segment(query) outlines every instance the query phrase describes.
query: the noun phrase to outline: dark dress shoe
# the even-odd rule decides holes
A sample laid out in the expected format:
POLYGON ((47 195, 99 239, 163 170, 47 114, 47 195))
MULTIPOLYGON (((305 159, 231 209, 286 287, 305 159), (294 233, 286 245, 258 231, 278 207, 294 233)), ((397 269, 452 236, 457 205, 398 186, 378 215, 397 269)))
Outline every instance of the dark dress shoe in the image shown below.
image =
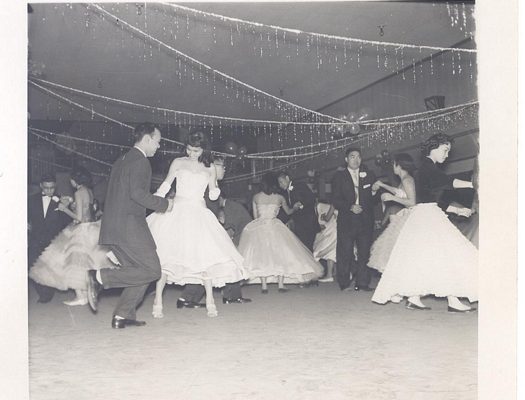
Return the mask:
POLYGON ((37 303, 48 303, 52 300, 52 296, 51 298, 39 298, 37 301, 37 303))
POLYGON ((465 310, 461 310, 448 306, 448 312, 451 313, 466 313, 473 312, 477 310, 476 308, 472 308, 465 310))
POLYGON ((117 329, 122 329, 126 327, 127 326, 142 326, 146 325, 146 321, 141 321, 129 319, 123 319, 117 318, 114 316, 111 323, 112 328, 117 329))
POLYGON ((424 306, 420 306, 416 304, 412 303, 408 301, 407 300, 406 307, 407 309, 414 310, 430 310, 431 308, 432 307, 424 306))
POLYGON ((204 308, 207 306, 203 303, 199 303, 191 301, 187 301, 182 299, 178 299, 176 305, 176 307, 180 309, 181 308, 204 308))
POLYGON ((268 294, 268 289, 261 289, 261 293, 264 294, 268 294))
POLYGON ((97 311, 98 295, 102 288, 102 285, 97 281, 96 276, 96 270, 88 270, 87 290, 88 292, 88 302, 92 310, 95 312, 97 311))
POLYGON ((285 293, 289 291, 291 289, 285 288, 279 288, 278 291, 280 293, 285 293))
POLYGON ((223 304, 229 304, 240 303, 240 304, 244 303, 248 303, 252 301, 251 299, 247 298, 240 297, 235 299, 232 299, 222 298, 223 304))

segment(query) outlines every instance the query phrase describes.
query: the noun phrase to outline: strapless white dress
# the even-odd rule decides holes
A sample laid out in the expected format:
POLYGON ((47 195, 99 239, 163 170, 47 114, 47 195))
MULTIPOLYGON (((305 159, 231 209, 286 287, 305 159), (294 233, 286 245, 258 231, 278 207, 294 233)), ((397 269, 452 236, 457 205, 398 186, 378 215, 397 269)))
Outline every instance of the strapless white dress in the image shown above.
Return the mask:
POLYGON ((250 279, 249 283, 260 283, 260 277, 268 277, 267 282, 276 282, 278 276, 285 276, 284 283, 302 283, 317 279, 323 275, 324 271, 322 265, 317 262, 308 248, 276 217, 280 208, 279 204, 258 204, 257 208, 259 217, 245 226, 242 233, 238 249, 244 258, 244 262, 250 279))
POLYGON ((176 193, 174 200, 174 206, 171 212, 150 214, 147 219, 149 227, 155 241, 163 273, 167 274, 167 282, 180 285, 191 284, 202 284, 203 278, 211 278, 213 287, 221 287, 228 283, 237 282, 245 278, 245 271, 243 267, 243 259, 235 247, 232 241, 213 213, 205 205, 204 194, 208 184, 208 175, 204 172, 196 172, 182 168, 177 174, 176 193))

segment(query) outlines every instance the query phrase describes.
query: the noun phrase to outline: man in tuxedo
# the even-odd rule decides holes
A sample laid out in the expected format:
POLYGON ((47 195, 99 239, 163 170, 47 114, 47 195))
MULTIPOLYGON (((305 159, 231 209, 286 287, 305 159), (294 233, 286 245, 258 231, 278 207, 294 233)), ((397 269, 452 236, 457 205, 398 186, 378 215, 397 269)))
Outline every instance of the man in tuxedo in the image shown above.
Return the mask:
MULTIPOLYGON (((50 243, 55 236, 71 222, 71 218, 65 213, 58 211, 58 207, 59 197, 55 195, 56 185, 56 179, 54 175, 50 174, 44 174, 40 181, 40 186, 41 192, 29 197, 28 202, 28 267, 30 268, 43 251, 50 243)), ((43 303, 49 302, 54 296, 55 289, 50 287, 33 282, 35 288, 39 296, 38 302, 43 303)))
POLYGON ((150 123, 144 123, 137 126, 134 131, 135 145, 129 152, 119 157, 112 167, 106 196, 104 213, 102 217, 99 244, 109 246, 121 267, 117 269, 106 268, 88 271, 88 300, 93 312, 97 310, 98 293, 102 288, 124 288, 113 314, 112 327, 117 329, 129 326, 144 326, 145 322, 136 320, 136 308, 142 300, 150 283, 161 278, 161 267, 155 243, 146 221, 146 208, 161 212, 172 210, 174 200, 161 198, 150 193, 152 169, 147 158, 153 156, 160 145, 161 133, 157 127, 150 123))
MULTIPOLYGON (((205 195, 206 203, 207 207, 216 215, 219 221, 228 232, 234 243, 237 247, 243 229, 252 219, 247 210, 240 204, 232 200, 226 199, 223 195, 216 201, 209 200, 209 196, 205 195)), ((180 296, 177 301, 177 308, 201 308, 205 307, 205 303, 199 303, 205 293, 204 286, 196 284, 186 284, 180 296)), ((244 303, 250 303, 251 299, 242 297, 240 281, 226 284, 223 290, 223 304, 244 303)), ((217 156, 213 162, 216 169, 218 181, 222 180, 225 174, 224 159, 217 156)))
POLYGON ((349 288, 355 275, 356 280, 354 289, 370 291, 369 285, 371 277, 370 270, 367 266, 372 242, 374 222, 373 208, 374 196, 377 189, 372 187, 376 180, 374 173, 364 168, 361 164, 361 152, 359 148, 347 148, 345 160, 348 167, 335 173, 332 183, 332 200, 334 207, 338 210, 336 255, 337 261, 337 281, 342 291, 349 288), (357 244, 357 261, 354 256, 354 244, 357 244))
POLYGON ((283 195, 291 208, 297 202, 301 203, 303 207, 292 214, 291 218, 293 222, 293 231, 305 246, 311 251, 313 251, 313 245, 316 234, 320 231, 320 227, 318 221, 315 209, 315 195, 306 183, 293 181, 288 173, 283 171, 278 176, 278 181, 280 188, 284 191, 283 195))

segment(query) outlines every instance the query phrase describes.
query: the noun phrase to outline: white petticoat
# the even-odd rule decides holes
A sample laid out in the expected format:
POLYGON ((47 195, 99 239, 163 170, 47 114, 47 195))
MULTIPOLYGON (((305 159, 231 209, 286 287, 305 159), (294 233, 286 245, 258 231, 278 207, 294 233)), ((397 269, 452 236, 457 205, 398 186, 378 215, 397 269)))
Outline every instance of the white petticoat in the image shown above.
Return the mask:
POLYGON ((396 240, 381 278, 373 296, 372 301, 382 304, 386 303, 395 295, 407 296, 424 295, 467 297, 471 301, 478 301, 478 251, 472 243, 464 237, 461 233, 448 219, 445 213, 434 203, 423 203, 409 209, 408 216, 396 240))
POLYGON ((91 269, 110 268, 115 267, 106 256, 108 249, 104 246, 98 245, 100 229, 100 221, 69 225, 57 235, 37 260, 29 272, 29 277, 40 284, 62 290, 74 289, 81 290, 87 290, 87 270, 91 269))
POLYGON ((300 283, 314 280, 323 275, 323 267, 313 258, 312 254, 290 230, 278 218, 259 218, 246 225, 240 238, 239 251, 244 258, 245 265, 250 279, 249 283, 260 283, 259 277, 267 277, 269 282, 276 281, 278 276, 285 276, 284 283, 300 283))
POLYGON ((204 278, 211 279, 213 286, 218 287, 244 279, 245 273, 243 266, 243 259, 235 247, 232 241, 213 213, 206 207, 203 199, 188 199, 176 197, 172 212, 150 214, 147 219, 148 224, 157 246, 157 250, 163 273, 167 274, 167 282, 180 285, 191 284, 202 284, 204 278))
POLYGON ((390 220, 388 225, 378 238, 374 242, 371 248, 370 259, 369 257, 368 266, 377 270, 383 272, 388 262, 391 252, 406 221, 410 213, 410 210, 405 208, 395 214, 390 216, 390 220))

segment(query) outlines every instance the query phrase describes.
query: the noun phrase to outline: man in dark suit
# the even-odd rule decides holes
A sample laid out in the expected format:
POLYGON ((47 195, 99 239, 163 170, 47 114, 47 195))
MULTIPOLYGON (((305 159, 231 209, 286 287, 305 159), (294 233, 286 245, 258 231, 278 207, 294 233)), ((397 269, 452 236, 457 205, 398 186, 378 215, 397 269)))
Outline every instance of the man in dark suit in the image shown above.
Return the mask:
POLYGON ((150 194, 150 189, 152 170, 147 157, 152 157, 160 145, 161 133, 157 127, 149 122, 137 126, 134 132, 135 138, 135 145, 129 152, 117 159, 112 168, 106 196, 104 213, 102 217, 99 244, 108 245, 121 266, 117 269, 104 268, 97 271, 93 270, 88 271, 88 301, 93 310, 97 310, 98 292, 103 288, 124 288, 115 309, 112 321, 112 328, 124 328, 129 325, 142 326, 145 322, 136 320, 136 308, 143 298, 148 285, 161 277, 161 267, 155 243, 146 221, 146 209, 164 212, 172 209, 173 201, 150 194))
POLYGON ((240 237, 245 226, 252 221, 252 218, 245 207, 237 201, 220 196, 218 200, 219 206, 218 218, 220 222, 226 230, 234 243, 236 247, 239 245, 240 237))
MULTIPOLYGON (((55 195, 56 183, 56 178, 51 174, 44 174, 41 179, 40 184, 41 192, 29 197, 28 202, 28 267, 30 268, 43 251, 50 243, 55 236, 71 222, 71 218, 63 212, 58 211, 58 207, 59 197, 55 195)), ((56 289, 33 282, 35 288, 39 296, 38 302, 43 303, 49 302, 54 295, 56 289)))
POLYGON ((332 200, 334 207, 338 210, 336 255, 337 261, 337 281, 342 291, 349 288, 354 276, 356 277, 354 289, 370 291, 369 285, 371 277, 370 270, 367 266, 372 242, 374 221, 373 209, 374 195, 377 188, 371 188, 376 180, 374 173, 365 169, 361 164, 361 151, 357 148, 347 148, 345 160, 348 167, 335 173, 332 183, 332 200), (354 256, 354 244, 357 244, 357 262, 354 256))
POLYGON ((297 202, 301 203, 303 207, 292 214, 291 218, 293 222, 293 232, 310 251, 313 251, 313 245, 316 234, 320 231, 320 227, 318 221, 315 209, 315 195, 306 183, 293 181, 288 173, 283 171, 278 176, 278 181, 280 188, 284 191, 283 195, 291 208, 297 202))
MULTIPOLYGON (((211 201, 205 194, 206 203, 207 207, 216 215, 221 223, 230 235, 235 245, 237 246, 243 229, 252 219, 247 210, 240 204, 232 200, 229 200, 222 196, 216 201, 211 201)), ((177 301, 177 308, 200 308, 205 307, 205 304, 199 302, 205 294, 204 286, 195 284, 186 284, 183 291, 177 301)), ((226 284, 223 290, 223 304, 244 303, 248 303, 252 300, 242 297, 241 285, 240 282, 235 282, 226 284)), ((225 174, 224 159, 217 157, 213 162, 216 169, 218 181, 222 180, 225 174)))

